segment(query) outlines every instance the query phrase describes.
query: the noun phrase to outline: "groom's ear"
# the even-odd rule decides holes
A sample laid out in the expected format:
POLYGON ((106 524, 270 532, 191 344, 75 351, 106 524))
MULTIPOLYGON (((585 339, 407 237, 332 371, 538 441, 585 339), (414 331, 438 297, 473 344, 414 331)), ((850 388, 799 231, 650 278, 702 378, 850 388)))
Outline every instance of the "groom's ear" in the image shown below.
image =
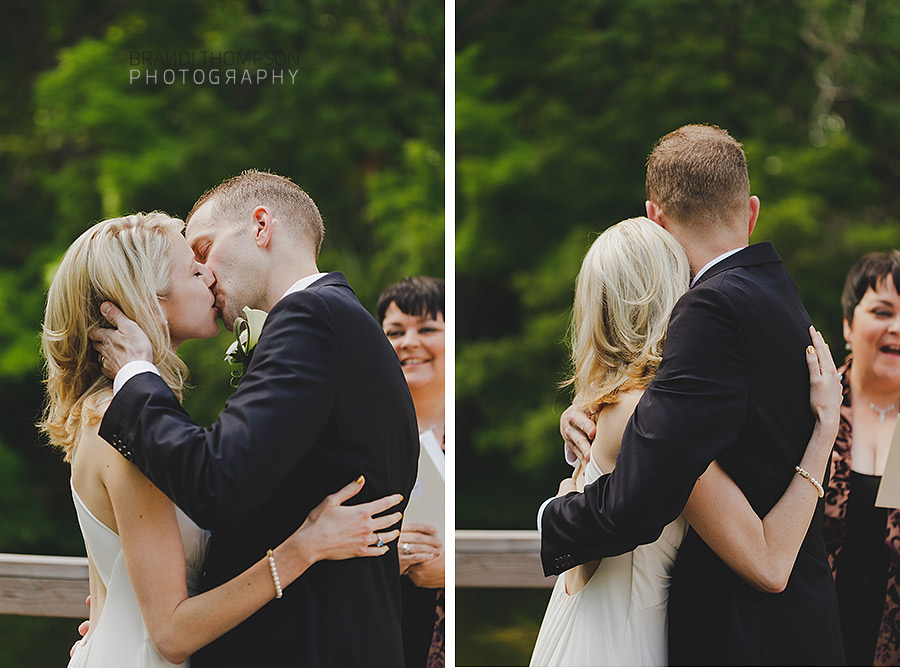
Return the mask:
POLYGON ((665 228, 661 207, 657 204, 649 200, 645 200, 645 206, 646 214, 649 219, 661 226, 665 228))
POLYGON ((254 233, 256 245, 261 248, 269 246, 275 226, 275 220, 268 208, 264 206, 259 206, 255 208, 252 215, 254 226, 254 233))
POLYGON ((760 207, 760 201, 757 195, 752 195, 749 200, 749 227, 747 236, 749 237, 752 233, 755 227, 758 218, 760 207))

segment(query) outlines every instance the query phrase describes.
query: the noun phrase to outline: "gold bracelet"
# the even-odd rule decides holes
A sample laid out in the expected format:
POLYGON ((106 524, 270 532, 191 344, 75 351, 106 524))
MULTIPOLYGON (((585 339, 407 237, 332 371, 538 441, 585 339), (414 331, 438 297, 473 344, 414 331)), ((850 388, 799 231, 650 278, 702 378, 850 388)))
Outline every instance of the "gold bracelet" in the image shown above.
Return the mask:
POLYGON ((824 495, 824 490, 821 484, 804 469, 799 466, 795 466, 796 472, 800 474, 804 478, 810 482, 815 488, 817 493, 818 498, 822 498, 824 495))
POLYGON ((283 592, 278 574, 276 568, 273 550, 269 549, 267 552, 267 556, 272 577, 276 593, 275 595, 275 599, 281 599, 283 595, 283 592))

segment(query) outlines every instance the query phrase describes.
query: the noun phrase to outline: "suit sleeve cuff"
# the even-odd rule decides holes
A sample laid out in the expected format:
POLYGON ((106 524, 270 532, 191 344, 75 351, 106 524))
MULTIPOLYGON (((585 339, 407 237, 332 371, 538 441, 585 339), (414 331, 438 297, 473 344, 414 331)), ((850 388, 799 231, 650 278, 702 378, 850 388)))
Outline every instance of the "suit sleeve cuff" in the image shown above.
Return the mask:
POLYGON ((539 535, 542 535, 542 520, 543 514, 545 510, 549 503, 557 497, 552 497, 546 500, 540 507, 537 514, 537 527, 539 535))
POLYGON ((161 375, 156 366, 150 362, 143 360, 137 360, 125 364, 119 371, 114 379, 113 388, 114 395, 133 377, 141 373, 148 372, 152 372, 159 376, 161 375))

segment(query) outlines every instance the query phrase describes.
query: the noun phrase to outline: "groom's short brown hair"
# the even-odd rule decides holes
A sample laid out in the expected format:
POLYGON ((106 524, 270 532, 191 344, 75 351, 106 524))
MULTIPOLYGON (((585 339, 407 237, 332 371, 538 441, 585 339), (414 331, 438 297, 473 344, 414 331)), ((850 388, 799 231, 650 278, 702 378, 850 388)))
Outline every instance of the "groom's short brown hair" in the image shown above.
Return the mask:
POLYGON ((707 225, 742 212, 748 205, 750 190, 746 158, 741 145, 724 130, 714 125, 686 125, 664 136, 656 144, 647 160, 646 197, 661 208, 665 215, 684 225, 707 225))
POLYGON ((211 200, 216 209, 217 215, 233 220, 241 220, 257 206, 269 207, 276 218, 288 224, 288 228, 303 235, 311 243, 317 260, 324 237, 324 224, 320 213, 313 199, 289 178, 263 171, 248 169, 208 190, 197 200, 187 218, 189 224, 191 216, 202 206, 211 200))

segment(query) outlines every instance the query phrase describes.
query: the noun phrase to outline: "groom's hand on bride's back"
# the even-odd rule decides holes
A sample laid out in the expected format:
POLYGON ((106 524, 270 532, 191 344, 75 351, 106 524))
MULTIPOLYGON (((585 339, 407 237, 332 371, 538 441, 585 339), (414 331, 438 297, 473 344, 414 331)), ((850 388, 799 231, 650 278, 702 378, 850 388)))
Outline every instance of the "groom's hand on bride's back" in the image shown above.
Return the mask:
POLYGON ((101 314, 112 324, 113 328, 96 328, 89 333, 104 375, 113 379, 120 369, 127 363, 140 360, 153 362, 153 352, 149 338, 134 321, 130 320, 119 308, 110 302, 104 302, 100 305, 101 314))

